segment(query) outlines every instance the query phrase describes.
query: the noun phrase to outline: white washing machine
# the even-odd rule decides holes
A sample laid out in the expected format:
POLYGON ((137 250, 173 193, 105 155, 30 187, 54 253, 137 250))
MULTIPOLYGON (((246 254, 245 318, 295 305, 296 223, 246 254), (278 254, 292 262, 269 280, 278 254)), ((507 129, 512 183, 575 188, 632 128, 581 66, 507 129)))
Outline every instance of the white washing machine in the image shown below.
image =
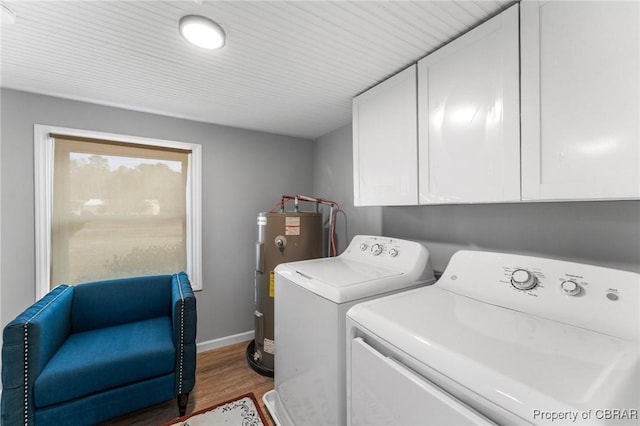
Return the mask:
POLYGON ((543 258, 461 250, 452 257, 443 275, 435 285, 359 304, 347 314, 348 424, 353 425, 544 424, 639 424, 640 396, 640 274, 543 258))
POLYGON ((428 251, 421 243, 373 236, 356 236, 341 256, 280 264, 275 271, 275 389, 264 396, 265 403, 277 424, 284 425, 345 425, 346 411, 345 323, 347 310, 359 302, 413 288, 432 284, 435 280, 428 251))

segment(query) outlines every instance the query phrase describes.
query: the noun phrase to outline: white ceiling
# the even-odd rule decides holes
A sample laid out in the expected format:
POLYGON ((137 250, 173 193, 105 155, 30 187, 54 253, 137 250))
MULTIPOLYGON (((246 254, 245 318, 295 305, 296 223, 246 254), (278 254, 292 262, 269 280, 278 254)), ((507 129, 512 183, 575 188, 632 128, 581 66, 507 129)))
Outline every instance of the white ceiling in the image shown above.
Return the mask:
POLYGON ((438 1, 149 1, 51 1, 3 0, 18 15, 15 24, 2 24, 0 50, 0 84, 4 87, 214 123, 314 139, 350 122, 352 97, 409 65, 508 6, 514 0, 438 1), (219 23, 228 35, 226 46, 221 51, 206 51, 190 45, 179 36, 177 22, 185 14, 202 14, 219 23))

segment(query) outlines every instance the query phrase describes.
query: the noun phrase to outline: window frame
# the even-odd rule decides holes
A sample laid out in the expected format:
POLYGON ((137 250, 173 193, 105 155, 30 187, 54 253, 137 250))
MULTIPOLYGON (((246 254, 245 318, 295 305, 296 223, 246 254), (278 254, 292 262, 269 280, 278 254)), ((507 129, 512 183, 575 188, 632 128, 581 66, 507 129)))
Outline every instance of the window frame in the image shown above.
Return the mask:
POLYGON ((202 290, 202 177, 202 150, 200 144, 117 134, 55 126, 35 124, 34 131, 35 243, 36 300, 50 291, 51 256, 52 252, 51 236, 53 212, 53 189, 54 143, 49 134, 60 134, 76 137, 128 143, 136 145, 153 146, 189 150, 186 196, 186 248, 187 270, 193 290, 197 291, 202 290))

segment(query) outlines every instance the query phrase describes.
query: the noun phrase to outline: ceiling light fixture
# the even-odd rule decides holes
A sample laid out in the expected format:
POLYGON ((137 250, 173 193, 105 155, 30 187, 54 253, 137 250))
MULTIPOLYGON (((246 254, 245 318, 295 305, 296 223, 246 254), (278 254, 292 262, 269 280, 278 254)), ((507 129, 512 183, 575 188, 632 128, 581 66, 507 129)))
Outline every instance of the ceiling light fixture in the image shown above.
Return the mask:
POLYGON ((225 34, 222 28, 217 24, 208 18, 198 15, 188 15, 181 18, 179 22, 179 29, 182 36, 191 43, 199 47, 207 49, 219 49, 223 47, 225 43, 225 34))

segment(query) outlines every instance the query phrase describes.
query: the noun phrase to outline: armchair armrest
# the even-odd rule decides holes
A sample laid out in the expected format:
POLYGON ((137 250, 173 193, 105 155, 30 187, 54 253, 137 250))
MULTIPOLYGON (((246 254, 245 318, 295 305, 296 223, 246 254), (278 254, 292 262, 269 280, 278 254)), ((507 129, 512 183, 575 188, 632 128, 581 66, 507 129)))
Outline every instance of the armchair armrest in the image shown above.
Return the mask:
POLYGON ((196 341, 197 323, 196 300, 187 275, 186 273, 181 272, 172 276, 172 316, 174 343, 176 346, 176 393, 179 395, 187 394, 192 390, 195 384, 196 352, 196 341))
POLYGON ((51 358, 69 335, 71 327, 71 308, 73 297, 73 287, 62 285, 54 289, 26 310, 4 328, 2 355, 2 381, 1 424, 7 426, 29 424, 33 423, 33 387, 36 379, 51 358), (22 407, 21 411, 15 408, 22 407))

